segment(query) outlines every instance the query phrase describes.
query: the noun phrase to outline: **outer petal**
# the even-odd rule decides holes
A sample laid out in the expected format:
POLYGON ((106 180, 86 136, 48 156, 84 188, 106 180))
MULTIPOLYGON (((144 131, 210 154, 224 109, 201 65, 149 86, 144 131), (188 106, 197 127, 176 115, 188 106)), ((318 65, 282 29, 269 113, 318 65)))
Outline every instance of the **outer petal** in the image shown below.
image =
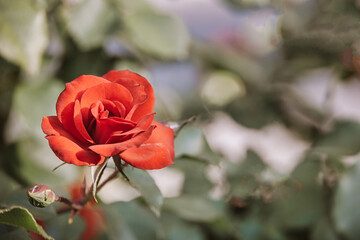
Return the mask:
POLYGON ((87 131, 84 125, 82 116, 80 107, 80 103, 79 100, 76 100, 74 106, 74 121, 75 127, 76 127, 78 131, 84 139, 91 143, 94 143, 93 139, 91 137, 87 131))
POLYGON ((90 146, 89 149, 103 156, 109 157, 112 156, 119 154, 121 152, 131 148, 136 148, 138 147, 147 140, 148 140, 152 133, 155 126, 150 126, 147 130, 140 133, 133 137, 128 140, 122 142, 109 144, 101 144, 90 146))
POLYGON ((81 140, 84 140, 77 130, 75 126, 73 118, 74 114, 74 104, 76 99, 80 99, 81 96, 84 91, 89 88, 97 85, 103 83, 110 82, 103 78, 95 76, 89 75, 83 75, 66 84, 64 91, 60 94, 56 104, 56 109, 58 118, 63 125, 72 135, 81 140))
POLYGON ((112 70, 107 73, 102 77, 110 81, 118 83, 124 86, 129 89, 129 90, 133 96, 134 100, 134 109, 131 113, 131 120, 137 121, 143 116, 152 113, 153 111, 155 100, 153 88, 150 84, 145 78, 140 75, 127 70, 122 71, 118 71, 112 70))
POLYGON ((54 153, 58 157, 63 161, 67 163, 74 164, 79 166, 83 165, 87 165, 92 166, 100 164, 104 161, 104 157, 97 154, 88 149, 88 145, 75 139, 62 125, 56 116, 52 116, 48 117, 44 117, 42 123, 42 128, 47 137, 50 146, 54 153))
POLYGON ((150 170, 151 169, 160 169, 172 164, 174 159, 174 133, 172 129, 158 122, 154 121, 153 123, 157 126, 148 140, 138 148, 129 149, 121 153, 120 156, 124 161, 137 168, 150 170))

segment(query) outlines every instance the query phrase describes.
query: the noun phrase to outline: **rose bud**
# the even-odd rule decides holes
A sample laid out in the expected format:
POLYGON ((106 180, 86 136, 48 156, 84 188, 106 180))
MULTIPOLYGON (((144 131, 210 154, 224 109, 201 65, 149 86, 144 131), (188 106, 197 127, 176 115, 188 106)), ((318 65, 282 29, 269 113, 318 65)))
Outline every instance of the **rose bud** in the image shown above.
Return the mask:
POLYGON ((43 208, 49 205, 58 200, 58 198, 56 194, 54 193, 52 189, 45 185, 35 185, 35 186, 27 191, 28 199, 29 201, 33 206, 43 208))
POLYGON ((125 162, 134 167, 142 169, 160 169, 172 164, 174 160, 174 130, 154 120, 155 113, 153 111, 155 100, 153 88, 145 78, 130 71, 116 71, 112 70, 103 76, 83 75, 66 84, 65 90, 59 95, 56 105, 57 116, 43 117, 42 127, 51 148, 57 157, 68 164, 95 166, 103 163, 107 157, 118 156, 125 162))

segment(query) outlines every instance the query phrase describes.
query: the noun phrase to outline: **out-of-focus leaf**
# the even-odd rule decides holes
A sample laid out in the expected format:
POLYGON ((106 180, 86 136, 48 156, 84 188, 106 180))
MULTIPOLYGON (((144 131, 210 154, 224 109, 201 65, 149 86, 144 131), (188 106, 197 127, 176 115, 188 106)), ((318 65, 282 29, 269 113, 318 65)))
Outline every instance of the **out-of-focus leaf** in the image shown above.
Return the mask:
POLYGON ((234 101, 225 107, 225 109, 236 121, 245 126, 251 128, 255 128, 257 129, 265 126, 271 123, 277 119, 272 103, 271 97, 265 94, 256 92, 254 93, 250 93, 244 97, 239 99, 234 100, 234 101))
POLYGON ((46 222, 46 226, 45 226, 48 233, 52 235, 56 240, 75 240, 80 239, 81 234, 82 234, 85 229, 85 225, 84 222, 80 216, 78 215, 75 216, 73 221, 72 224, 69 224, 68 221, 70 214, 63 214, 58 216, 57 216, 46 222))
POLYGON ((348 239, 355 240, 359 238, 360 234, 360 229, 357 223, 360 221, 360 212, 358 207, 360 200, 360 162, 358 161, 356 165, 345 174, 340 180, 335 196, 335 200, 333 212, 333 218, 334 216, 336 226, 340 231, 345 233, 348 239))
MULTIPOLYGON (((204 146, 204 138, 203 138, 201 130, 198 128, 192 127, 188 127, 183 129, 182 129, 177 136, 174 143, 176 156, 180 156, 184 154, 190 155, 194 155, 196 156, 200 154, 204 146)), ((202 155, 198 157, 202 158, 202 155)))
POLYGON ((224 106, 226 105, 235 99, 241 97, 245 95, 245 87, 243 83, 239 77, 233 73, 229 71, 213 71, 210 75, 206 81, 202 89, 201 94, 202 98, 209 103, 218 106, 224 106))
MULTIPOLYGON (((29 131, 37 136, 43 137, 44 135, 40 128, 43 115, 44 116, 55 115, 55 105, 60 92, 64 89, 64 85, 58 81, 50 78, 47 82, 40 84, 34 84, 24 83, 17 85, 14 95, 14 110, 20 114, 25 121, 26 126, 29 131)), ((15 128, 20 126, 14 126, 15 128)))
POLYGON ((113 9, 108 5, 108 1, 88 0, 84 0, 74 5, 64 6, 63 10, 63 14, 65 19, 66 25, 71 35, 74 39, 81 49, 87 50, 96 47, 100 46, 106 37, 109 31, 109 27, 114 20, 115 16, 113 9))
POLYGON ((119 239, 126 240, 137 240, 137 239, 135 235, 119 213, 117 206, 113 204, 114 205, 109 205, 104 207, 103 209, 107 220, 108 226, 106 232, 106 234, 109 240, 115 240, 119 239))
POLYGON ((52 237, 48 235, 40 225, 38 225, 36 221, 29 211, 25 208, 18 206, 13 206, 13 207, 5 209, 1 209, 0 212, 0 223, 6 224, 14 226, 23 228, 29 231, 32 231, 39 234, 46 239, 53 239, 52 237))
POLYGON ((106 207, 111 209, 113 214, 119 215, 125 221, 126 225, 130 228, 134 235, 138 239, 156 239, 157 233, 157 220, 155 216, 147 209, 140 205, 136 203, 136 200, 131 202, 118 202, 106 207))
POLYGON ((122 17, 125 25, 126 33, 132 43, 138 48, 146 53, 154 55, 161 58, 170 59, 181 59, 187 56, 190 39, 187 31, 183 23, 177 17, 149 10, 141 10, 130 14, 126 14, 122 17))
POLYGON ((291 229, 298 229, 305 228, 315 223, 324 211, 325 206, 324 205, 325 197, 323 192, 317 181, 317 177, 320 170, 320 163, 317 157, 309 156, 305 158, 305 160, 296 167, 292 174, 289 182, 277 187, 273 197, 273 222, 279 226, 291 229))
POLYGON ((29 238, 29 232, 28 232, 24 229, 11 226, 10 225, 0 224, 0 239, 5 239, 24 240, 28 240, 29 238))
POLYGON ((259 220, 260 219, 253 218, 249 218, 237 224, 237 230, 240 237, 241 235, 241 239, 248 240, 259 240, 263 239, 264 236, 262 235, 263 229, 264 231, 262 224, 259 220))
POLYGON ((19 185, 12 179, 2 171, 0 171, 0 182, 5 183, 7 184, 1 184, 0 186, 0 190, 1 194, 0 197, 0 201, 4 199, 9 193, 17 187, 19 187, 19 185))
POLYGON ((145 0, 116 0, 115 3, 116 3, 118 8, 120 11, 125 10, 127 11, 125 12, 134 12, 142 10, 147 10, 151 9, 151 6, 149 2, 145 0))
POLYGON ((253 175, 260 174, 266 167, 266 166, 262 160, 254 151, 248 149, 246 157, 240 164, 236 172, 232 172, 232 174, 235 174, 240 176, 247 175, 253 175))
POLYGON ((185 175, 185 180, 183 184, 182 193, 185 194, 195 194, 199 196, 207 196, 212 186, 206 175, 207 166, 209 166, 203 162, 205 161, 195 161, 190 159, 184 158, 177 158, 175 161, 176 168, 179 168, 185 175))
POLYGON ((314 240, 324 240, 322 239, 331 240, 337 240, 339 239, 337 236, 328 219, 325 218, 321 220, 316 224, 314 229, 311 235, 311 239, 314 240))
POLYGON ((196 55, 203 57, 205 61, 208 61, 240 75, 242 80, 247 83, 251 84, 264 82, 266 79, 266 69, 257 61, 231 48, 220 46, 215 44, 211 44, 203 42, 196 42, 192 45, 192 49, 196 55))
POLYGON ((347 48, 360 37, 360 34, 358 30, 360 26, 358 17, 342 14, 321 14, 312 19, 311 23, 307 29, 301 31, 297 31, 294 37, 290 38, 285 42, 286 46, 295 47, 301 47, 302 49, 311 48, 315 48, 320 49, 327 52, 337 54, 347 48))
POLYGON ((175 149, 176 157, 180 159, 187 159, 201 162, 206 163, 214 164, 218 164, 220 160, 221 156, 217 153, 213 152, 208 143, 201 130, 197 127, 185 127, 180 131, 175 139, 175 149))
POLYGON ((186 196, 182 196, 177 198, 169 198, 165 199, 164 205, 164 209, 167 209, 187 220, 193 221, 204 222, 210 222, 215 220, 218 218, 222 217, 222 211, 212 202, 204 198, 197 197, 193 196, 186 196))
POLYGON ((232 193, 238 197, 245 197, 252 194, 256 189, 259 185, 259 183, 256 179, 266 167, 266 166, 257 154, 253 151, 249 150, 246 157, 240 164, 236 164, 228 163, 227 170, 227 174, 228 180, 230 184, 232 193))
POLYGON ((150 175, 146 171, 139 169, 127 167, 123 170, 133 184, 136 188, 141 194, 144 199, 149 206, 152 211, 158 216, 160 216, 160 212, 163 202, 163 198, 159 189, 150 175))
POLYGON ((12 0, 14 1, 0 0, 0 53, 4 58, 21 66, 26 71, 31 74, 35 74, 39 71, 41 63, 41 59, 47 44, 48 39, 47 36, 47 31, 46 16, 44 6, 40 1, 36 0, 12 0))
POLYGON ((254 194, 254 193, 258 186, 259 188, 259 184, 253 177, 247 176, 240 177, 239 175, 239 177, 230 179, 229 181, 231 185, 231 193, 237 197, 244 198, 245 198, 254 194))
POLYGON ((353 155, 360 151, 360 145, 358 144, 360 141, 360 124, 353 122, 337 122, 330 132, 328 133, 319 140, 315 146, 315 150, 336 156, 340 156, 353 155))
POLYGON ((200 228, 195 225, 175 224, 171 229, 169 235, 167 239, 170 240, 181 240, 185 239, 194 240, 203 240, 206 238, 205 237, 201 231, 200 228))
MULTIPOLYGON (((57 184, 61 182, 74 180, 71 178, 68 179, 62 175, 51 172, 51 166, 46 165, 46 161, 43 160, 49 160, 49 156, 45 154, 53 154, 50 148, 46 145, 48 151, 42 151, 43 146, 38 142, 30 137, 25 140, 19 141, 16 146, 17 150, 17 155, 20 161, 19 162, 20 166, 19 171, 22 177, 32 184, 44 182, 49 185, 53 184, 57 184), (41 157, 43 159, 38 159, 41 157)), ((43 143, 47 144, 46 142, 45 138, 43 143)))

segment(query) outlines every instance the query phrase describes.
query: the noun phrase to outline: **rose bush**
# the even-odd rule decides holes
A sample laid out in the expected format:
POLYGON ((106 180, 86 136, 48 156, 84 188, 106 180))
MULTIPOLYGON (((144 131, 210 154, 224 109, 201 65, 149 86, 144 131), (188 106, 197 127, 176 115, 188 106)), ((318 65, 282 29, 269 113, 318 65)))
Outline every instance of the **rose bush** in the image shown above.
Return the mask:
POLYGON ((152 85, 143 77, 130 71, 116 71, 112 70, 103 76, 83 75, 66 84, 65 90, 59 95, 56 106, 57 116, 43 117, 42 127, 51 148, 58 158, 69 164, 94 166, 102 163, 106 157, 118 155, 127 163, 137 168, 146 169, 157 169, 165 167, 173 163, 174 155, 174 134, 172 129, 154 120, 153 108, 155 100, 152 85))

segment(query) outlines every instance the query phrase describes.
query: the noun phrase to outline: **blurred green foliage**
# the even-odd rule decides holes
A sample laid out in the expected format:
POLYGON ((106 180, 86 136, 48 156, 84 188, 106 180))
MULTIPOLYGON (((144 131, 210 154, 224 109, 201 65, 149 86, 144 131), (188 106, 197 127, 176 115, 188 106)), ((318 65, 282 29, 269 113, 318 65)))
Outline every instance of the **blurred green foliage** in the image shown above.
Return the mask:
MULTIPOLYGON (((54 115, 56 99, 66 83, 83 74, 102 75, 112 69, 120 70, 127 68, 142 74, 150 80, 155 89, 157 101, 156 109, 158 121, 180 121, 196 115, 198 119, 183 128, 175 140, 176 155, 175 164, 168 169, 182 173, 184 178, 178 193, 173 196, 162 196, 159 182, 150 173, 129 167, 125 171, 142 196, 129 202, 117 201, 106 203, 100 199, 98 206, 104 214, 107 226, 98 239, 187 239, 192 240, 215 239, 274 240, 293 239, 330 240, 343 239, 356 240, 360 238, 360 208, 360 121, 360 110, 348 107, 360 99, 359 75, 360 63, 353 56, 360 55, 360 0, 258 0, 188 1, 187 5, 177 2, 166 11, 167 1, 124 0, 0 0, 0 182, 0 239, 30 239, 27 230, 35 230, 46 238, 48 234, 56 239, 77 239, 85 228, 84 220, 77 216, 71 226, 66 222, 70 214, 55 214, 57 206, 37 210, 26 201, 26 189, 36 183, 49 185, 60 195, 70 196, 66 187, 83 177, 84 167, 64 166, 51 173, 53 168, 60 164, 49 148, 40 127, 42 116, 54 115), (307 146, 295 163, 287 172, 281 171, 281 163, 271 163, 257 147, 257 142, 245 146, 245 153, 232 157, 222 148, 215 144, 209 129, 220 116, 227 116, 235 125, 222 124, 235 134, 259 132, 271 125, 279 124, 307 146), (347 102, 339 101, 336 97, 339 92, 348 97, 347 102), (224 12, 231 16, 232 21, 225 21, 224 12), (315 71, 321 72, 316 77, 308 78, 315 71), (33 219, 41 221, 45 231, 33 219), (326 83, 323 88, 319 87, 322 82, 326 83)), ((233 137, 216 136, 215 140, 236 150, 242 148, 233 137)), ((290 146, 286 145, 272 157, 282 156, 290 146)))

